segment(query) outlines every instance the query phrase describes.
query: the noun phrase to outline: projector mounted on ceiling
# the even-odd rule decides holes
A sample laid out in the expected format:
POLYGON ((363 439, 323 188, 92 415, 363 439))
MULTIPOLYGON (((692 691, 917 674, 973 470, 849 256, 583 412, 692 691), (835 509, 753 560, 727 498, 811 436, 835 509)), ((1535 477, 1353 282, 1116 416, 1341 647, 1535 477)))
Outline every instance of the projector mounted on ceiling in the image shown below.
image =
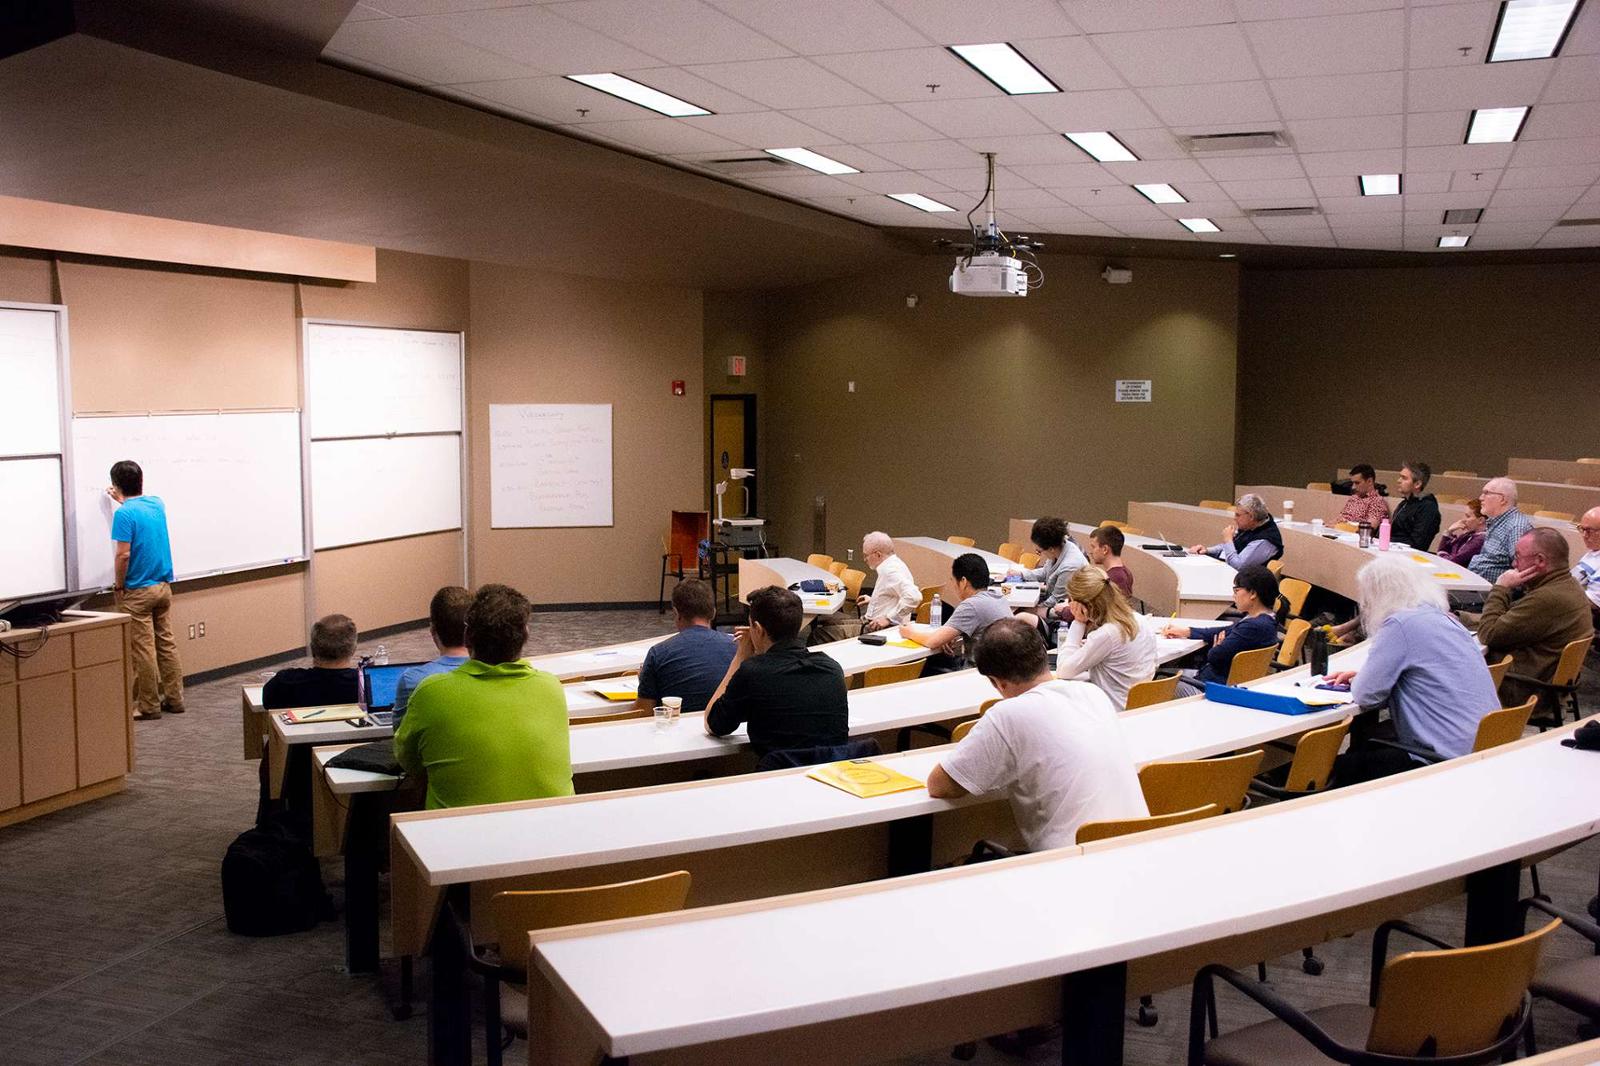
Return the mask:
POLYGON ((1044 245, 1024 235, 1011 238, 998 228, 995 215, 995 153, 984 153, 987 165, 987 184, 983 199, 968 212, 967 218, 972 237, 971 244, 958 244, 942 239, 935 242, 938 247, 956 251, 959 257, 949 280, 950 290, 957 295, 991 297, 1025 297, 1029 291, 1042 285, 1043 273, 1033 254, 1044 245), (971 218, 980 206, 986 208, 986 223, 980 231, 971 218))

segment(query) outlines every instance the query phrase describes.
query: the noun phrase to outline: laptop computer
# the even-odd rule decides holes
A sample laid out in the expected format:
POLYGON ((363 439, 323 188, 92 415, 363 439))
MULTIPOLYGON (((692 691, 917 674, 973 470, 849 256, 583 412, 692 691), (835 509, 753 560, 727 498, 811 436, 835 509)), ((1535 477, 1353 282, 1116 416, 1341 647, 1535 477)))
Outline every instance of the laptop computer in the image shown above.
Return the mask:
POLYGON ((392 712, 400 677, 407 669, 424 664, 420 662, 389 663, 381 666, 369 664, 360 667, 360 689, 370 717, 379 725, 392 725, 392 712))
POLYGON ((1183 546, 1168 542, 1163 531, 1157 531, 1162 543, 1156 544, 1147 544, 1142 546, 1145 550, 1160 554, 1166 557, 1184 557, 1187 553, 1183 546))

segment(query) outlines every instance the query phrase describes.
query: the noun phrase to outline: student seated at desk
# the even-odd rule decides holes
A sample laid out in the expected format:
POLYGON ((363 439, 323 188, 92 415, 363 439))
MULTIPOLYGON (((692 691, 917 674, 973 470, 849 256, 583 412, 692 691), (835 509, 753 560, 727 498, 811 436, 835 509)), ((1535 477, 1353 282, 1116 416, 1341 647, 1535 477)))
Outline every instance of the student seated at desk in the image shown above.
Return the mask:
POLYGON ((752 748, 759 758, 773 751, 838 746, 848 741, 848 704, 844 674, 838 662, 824 653, 808 651, 800 634, 803 610, 799 596, 787 589, 771 586, 749 593, 750 626, 736 629, 737 650, 709 703, 703 721, 708 734, 724 737, 745 723, 752 748))
MULTIPOLYGON (((1510 673, 1540 679, 1549 678, 1567 644, 1594 635, 1590 601, 1570 570, 1569 551, 1565 537, 1552 527, 1533 527, 1517 540, 1512 566, 1500 574, 1486 597, 1476 636, 1495 661, 1509 653, 1513 659, 1510 673)), ((1515 705, 1535 692, 1509 676, 1504 686, 1507 700, 1515 705)), ((1551 710, 1548 694, 1541 693, 1541 708, 1551 710)))
POLYGON ((1482 502, 1478 497, 1467 501, 1463 516, 1446 529, 1438 548, 1437 554, 1459 566, 1469 566, 1484 545, 1486 520, 1482 512, 1482 502))
POLYGON ((1197 672, 1184 671, 1178 685, 1178 696, 1203 694, 1205 685, 1210 682, 1225 684, 1235 655, 1241 652, 1276 645, 1278 638, 1274 609, 1278 594, 1278 579, 1264 566, 1247 566, 1236 573, 1233 586, 1233 605, 1246 616, 1228 627, 1190 627, 1168 624, 1162 630, 1162 636, 1205 641, 1210 646, 1204 663, 1197 672))
POLYGON ((1125 545, 1125 536, 1122 530, 1114 526, 1107 525, 1096 528, 1089 535, 1087 553, 1090 562, 1104 571, 1109 581, 1131 600, 1134 581, 1132 573, 1123 563, 1122 552, 1125 545))
POLYGON ((411 697, 407 713, 394 737, 396 759, 409 775, 426 776, 428 809, 448 808, 573 794, 566 699, 557 677, 522 661, 533 606, 518 590, 494 583, 478 589, 468 610, 465 638, 470 657, 458 670, 425 678, 411 697))
POLYGON ((1265 502, 1258 494, 1248 493, 1238 499, 1234 509, 1235 523, 1224 528, 1224 541, 1213 546, 1195 545, 1189 547, 1190 553, 1207 555, 1221 560, 1238 570, 1251 566, 1264 566, 1269 562, 1282 556, 1284 551, 1282 536, 1265 502))
POLYGON ((682 698, 682 710, 693 713, 704 709, 726 673, 735 653, 736 643, 734 637, 711 628, 717 610, 711 585, 691 577, 679 583, 672 592, 671 600, 677 634, 649 649, 640 670, 636 710, 650 710, 664 697, 682 698))
POLYGON ((881 531, 872 531, 863 538, 862 558, 876 573, 871 595, 858 597, 856 604, 860 616, 854 619, 841 613, 814 620, 808 644, 814 645, 852 638, 863 632, 873 632, 911 621, 921 601, 921 593, 908 566, 895 553, 892 537, 881 531))
POLYGON ((1104 691, 1118 710, 1124 710, 1131 685, 1153 679, 1159 654, 1154 633, 1143 626, 1124 595, 1098 566, 1085 566, 1074 573, 1069 581, 1067 608, 1073 621, 1060 645, 1056 676, 1067 680, 1087 672, 1089 682, 1104 691))
POLYGON ((988 567, 983 557, 973 553, 964 553, 953 561, 952 568, 958 599, 956 608, 942 625, 902 625, 899 630, 902 636, 920 645, 934 649, 936 654, 929 658, 923 672, 924 676, 963 669, 972 664, 975 645, 986 628, 994 622, 1013 615, 1003 588, 991 586, 988 567))
MULTIPOLYGON (((1481 648, 1468 630, 1448 611, 1447 596, 1427 572, 1396 555, 1380 555, 1362 568, 1357 577, 1360 616, 1369 635, 1370 650, 1362 670, 1331 673, 1328 681, 1351 684, 1350 701, 1369 711, 1387 705, 1396 736, 1404 744, 1451 758, 1471 752, 1480 718, 1500 705, 1481 648)), ((1336 785, 1353 784, 1406 770, 1425 761, 1403 751, 1359 740, 1337 759, 1332 777, 1336 785)))
POLYGON ((1571 571, 1573 577, 1584 591, 1589 600, 1596 630, 1600 630, 1600 507, 1595 507, 1584 513, 1578 520, 1578 528, 1587 551, 1571 571))
POLYGON ((1405 463, 1399 474, 1397 489, 1402 499, 1395 509, 1392 520, 1391 535, 1394 543, 1403 543, 1423 552, 1429 551, 1442 521, 1436 497, 1425 490, 1432 471, 1427 464, 1413 460, 1405 463))
POLYGON ((1072 572, 1087 564, 1084 554, 1068 536, 1068 523, 1058 516, 1036 519, 1031 528, 1030 539, 1037 549, 1042 561, 1039 567, 1029 569, 1013 568, 1010 572, 1020 575, 1023 581, 1040 583, 1040 596, 1034 612, 1042 619, 1066 599, 1066 584, 1072 572))
POLYGON ((438 589, 429 604, 430 635, 439 654, 435 660, 406 669, 400 676, 396 689, 392 724, 396 729, 403 720, 411 695, 424 678, 438 674, 451 672, 466 662, 468 653, 465 643, 466 616, 472 601, 472 593, 464 587, 448 586, 438 589))
POLYGON ((1376 471, 1370 464, 1360 463, 1350 469, 1351 494, 1342 507, 1338 521, 1359 525, 1366 522, 1375 531, 1381 522, 1390 517, 1389 504, 1377 491, 1376 471))
POLYGON ((313 666, 288 668, 277 672, 263 685, 262 702, 265 709, 272 710, 356 703, 359 699, 359 680, 353 661, 358 641, 357 626, 348 616, 332 613, 318 620, 311 629, 309 644, 313 666))
POLYGON ((1079 827, 1088 822, 1145 817, 1149 814, 1134 764, 1110 701, 1097 687, 1081 682, 1059 680, 1051 675, 1042 636, 1026 618, 1007 618, 991 624, 977 643, 976 666, 1002 697, 928 776, 927 791, 934 798, 958 798, 970 794, 1006 794, 1027 850, 1039 851, 1073 844, 1079 827))

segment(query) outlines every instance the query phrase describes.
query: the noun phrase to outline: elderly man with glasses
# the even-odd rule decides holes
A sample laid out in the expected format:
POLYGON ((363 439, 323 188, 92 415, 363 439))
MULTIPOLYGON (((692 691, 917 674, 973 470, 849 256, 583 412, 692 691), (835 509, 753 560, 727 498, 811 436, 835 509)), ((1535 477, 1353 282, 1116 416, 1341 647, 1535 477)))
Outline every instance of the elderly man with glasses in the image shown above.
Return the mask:
POLYGON ((1578 527, 1587 551, 1572 570, 1572 575, 1584 590, 1590 603, 1592 618, 1596 629, 1600 631, 1600 507, 1595 507, 1584 513, 1579 520, 1578 527))
POLYGON ((1284 547, 1281 534, 1263 499, 1255 493, 1247 493, 1239 499, 1234 508, 1235 522, 1224 530, 1224 541, 1209 547, 1198 544, 1187 548, 1191 553, 1208 555, 1222 560, 1237 570, 1253 565, 1262 565, 1283 555, 1284 547))
POLYGON ((1533 527, 1532 521, 1517 509, 1518 491, 1516 483, 1510 479, 1501 477, 1489 480, 1480 492, 1481 508, 1486 522, 1484 546, 1468 565, 1471 571, 1492 584, 1512 566, 1518 540, 1533 527))

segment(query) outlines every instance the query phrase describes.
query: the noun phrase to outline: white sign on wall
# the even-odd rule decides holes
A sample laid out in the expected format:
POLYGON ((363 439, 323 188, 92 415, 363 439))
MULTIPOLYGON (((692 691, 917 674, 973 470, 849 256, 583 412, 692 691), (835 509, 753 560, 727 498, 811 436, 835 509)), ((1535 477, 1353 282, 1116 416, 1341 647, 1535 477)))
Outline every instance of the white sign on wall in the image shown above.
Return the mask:
POLYGON ((1120 379, 1115 382, 1115 400, 1119 403, 1147 403, 1152 401, 1152 380, 1126 380, 1120 379))

